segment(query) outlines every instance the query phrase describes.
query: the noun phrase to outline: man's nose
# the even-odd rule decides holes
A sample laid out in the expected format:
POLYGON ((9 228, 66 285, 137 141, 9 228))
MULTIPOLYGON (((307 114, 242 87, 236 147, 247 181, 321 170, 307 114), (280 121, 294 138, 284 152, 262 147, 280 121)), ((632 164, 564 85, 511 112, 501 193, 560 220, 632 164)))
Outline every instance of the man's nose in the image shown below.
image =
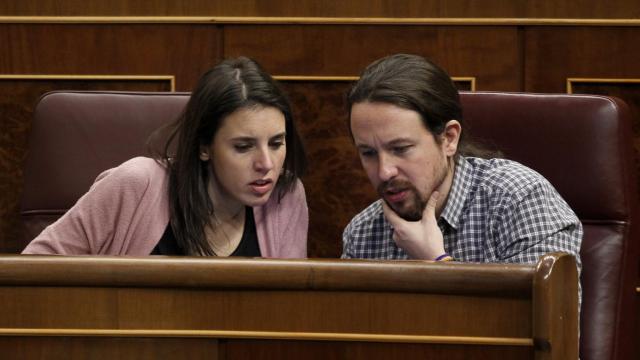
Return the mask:
POLYGON ((386 155, 380 154, 379 157, 378 176, 381 181, 388 181, 392 179, 396 176, 398 172, 396 164, 386 155))

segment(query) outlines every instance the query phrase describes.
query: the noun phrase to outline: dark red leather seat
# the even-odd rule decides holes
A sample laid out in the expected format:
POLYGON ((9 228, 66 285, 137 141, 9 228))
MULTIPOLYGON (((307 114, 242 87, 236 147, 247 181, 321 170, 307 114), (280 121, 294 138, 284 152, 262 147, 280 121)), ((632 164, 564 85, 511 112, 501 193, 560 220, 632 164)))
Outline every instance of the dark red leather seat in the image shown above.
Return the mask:
POLYGON ((148 154, 146 143, 148 137, 156 128, 177 118, 188 101, 189 93, 138 93, 116 92, 51 92, 42 96, 35 108, 28 153, 24 169, 24 185, 21 203, 21 213, 25 227, 25 245, 72 206, 89 188, 98 174, 133 157, 148 154))
POLYGON ((463 115, 469 126, 469 133, 494 145, 504 153, 505 157, 518 161, 540 172, 553 184, 578 215, 584 226, 584 237, 581 250, 583 298, 581 317, 581 360, 633 359, 637 356, 633 351, 636 291, 638 276, 638 199, 636 173, 632 144, 632 134, 630 114, 627 105, 618 99, 591 95, 488 93, 462 93, 463 115))

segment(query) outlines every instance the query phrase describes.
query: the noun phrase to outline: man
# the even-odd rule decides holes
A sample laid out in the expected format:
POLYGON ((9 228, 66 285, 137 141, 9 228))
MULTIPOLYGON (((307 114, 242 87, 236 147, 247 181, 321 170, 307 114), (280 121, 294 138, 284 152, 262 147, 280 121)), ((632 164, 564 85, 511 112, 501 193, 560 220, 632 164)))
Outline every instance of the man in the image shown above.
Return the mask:
POLYGON ((381 198, 352 219, 343 234, 343 258, 420 259, 441 261, 534 263, 546 252, 561 251, 574 255, 580 268, 579 252, 582 236, 582 226, 575 214, 548 181, 534 171, 518 163, 503 159, 486 159, 472 156, 478 152, 464 140, 464 126, 458 91, 449 76, 436 65, 419 56, 399 54, 380 59, 366 68, 348 96, 350 130, 364 169, 381 198))

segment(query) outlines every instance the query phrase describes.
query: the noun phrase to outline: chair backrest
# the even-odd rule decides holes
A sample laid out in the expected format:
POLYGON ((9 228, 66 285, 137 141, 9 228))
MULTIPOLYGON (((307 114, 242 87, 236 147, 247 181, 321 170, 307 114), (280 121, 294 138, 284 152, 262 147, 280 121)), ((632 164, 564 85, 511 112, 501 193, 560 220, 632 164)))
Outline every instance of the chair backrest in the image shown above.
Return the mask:
POLYGON ((68 92, 51 92, 42 96, 35 108, 29 142, 29 147, 24 169, 24 184, 21 202, 21 213, 25 229, 25 245, 72 206, 89 188, 98 174, 133 157, 148 154, 146 142, 150 134, 157 128, 176 119, 181 113, 189 98, 189 93, 140 93, 118 92, 68 92))
MULTIPOLYGON (((576 212, 584 224, 585 232, 581 253, 583 264, 582 280, 583 294, 581 334, 581 359, 586 360, 602 360, 619 359, 632 351, 635 290, 638 267, 638 199, 632 148, 630 117, 627 106, 618 99, 599 96, 477 92, 462 94, 466 132, 492 143, 509 158, 520 162, 536 170, 549 179, 576 212)), ((53 92, 43 96, 36 107, 25 170, 21 210, 27 231, 25 244, 72 206, 89 187, 99 173, 134 156, 147 154, 145 140, 154 129, 177 118, 188 100, 187 93, 53 92)))
POLYGON ((584 236, 581 250, 583 298, 581 317, 581 360, 590 360, 631 358, 634 333, 635 289, 638 273, 638 198, 632 142, 632 132, 630 114, 627 105, 618 99, 600 96, 478 92, 462 94, 463 116, 470 134, 495 145, 506 157, 520 162, 538 171, 550 181, 578 215, 584 226, 584 236))

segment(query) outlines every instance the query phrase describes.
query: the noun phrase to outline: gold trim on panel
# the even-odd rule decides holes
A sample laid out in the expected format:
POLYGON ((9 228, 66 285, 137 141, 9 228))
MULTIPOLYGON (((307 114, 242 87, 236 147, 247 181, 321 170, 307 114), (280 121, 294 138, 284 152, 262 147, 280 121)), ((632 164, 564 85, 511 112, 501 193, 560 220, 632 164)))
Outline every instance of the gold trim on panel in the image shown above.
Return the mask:
POLYGON ((380 17, 249 17, 217 16, 0 16, 0 23, 200 23, 223 24, 320 24, 407 25, 509 25, 513 26, 528 25, 573 26, 640 26, 640 19, 631 18, 625 19, 604 19, 590 18, 586 19, 566 18, 402 18, 380 17))
POLYGON ((634 79, 611 78, 613 79, 601 78, 567 78, 566 83, 566 90, 568 94, 573 94, 573 84, 576 83, 621 83, 636 84, 640 84, 640 79, 632 78, 634 79))
POLYGON ((277 75, 272 77, 279 81, 357 81, 359 78, 359 76, 318 76, 296 75, 277 75))
POLYGON ((30 74, 0 74, 0 80, 122 80, 129 81, 146 80, 144 81, 154 80, 169 81, 171 92, 175 92, 175 76, 171 75, 64 75, 48 74, 44 75, 30 74))
MULTIPOLYGON (((357 81, 359 78, 359 76, 326 76, 304 75, 276 75, 272 77, 279 81, 357 81)), ((470 82, 471 86, 471 91, 476 91, 476 77, 452 77, 452 81, 470 82)))
POLYGON ((533 339, 529 338, 488 337, 466 336, 445 336, 411 335, 370 334, 356 333, 330 333, 296 332, 248 331, 204 330, 158 330, 136 329, 47 329, 21 328, 0 328, 0 336, 69 336, 122 337, 178 337, 219 338, 241 338, 264 339, 296 340, 334 341, 394 342, 399 343, 428 343, 449 344, 511 346, 533 346, 533 339))
POLYGON ((471 83, 470 91, 473 92, 477 91, 476 90, 476 77, 452 77, 453 82, 458 81, 463 82, 467 81, 471 83))

